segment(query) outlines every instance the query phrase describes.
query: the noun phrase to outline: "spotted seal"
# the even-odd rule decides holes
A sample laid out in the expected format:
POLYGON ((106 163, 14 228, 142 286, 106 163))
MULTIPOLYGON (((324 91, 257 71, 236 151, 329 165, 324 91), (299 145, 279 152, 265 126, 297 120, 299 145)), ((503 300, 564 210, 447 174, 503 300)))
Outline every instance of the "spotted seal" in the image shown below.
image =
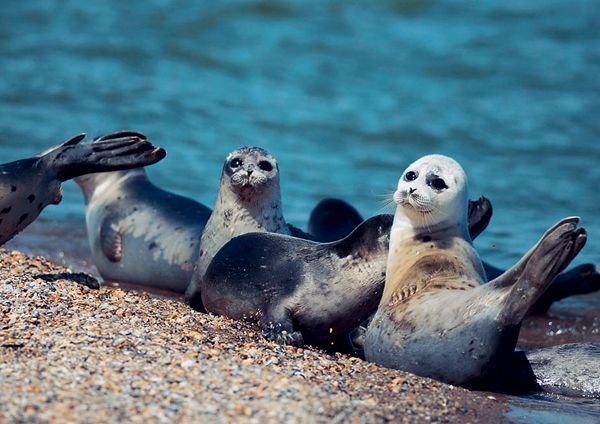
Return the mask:
POLYGON ((43 209, 50 204, 58 204, 62 199, 62 182, 89 173, 111 171, 149 165, 159 161, 167 155, 162 148, 156 148, 148 142, 143 134, 127 132, 108 135, 99 143, 78 143, 85 138, 85 134, 78 135, 63 143, 29 158, 0 165, 0 245, 5 243, 34 221, 43 209))
POLYGON ((565 218, 547 231, 542 238, 516 265, 488 284, 481 260, 473 247, 467 228, 467 178, 457 161, 441 155, 430 155, 422 158, 408 167, 401 178, 394 196, 397 207, 390 235, 389 253, 384 291, 376 313, 367 331, 365 341, 365 356, 368 361, 470 388, 492 388, 507 365, 507 359, 514 351, 521 322, 529 308, 540 296, 558 273, 564 269, 584 246, 587 237, 584 228, 577 229, 578 217, 565 218))
POLYGON ((198 295, 200 281, 213 257, 230 239, 243 234, 253 232, 269 232, 308 238, 304 232, 286 223, 282 213, 279 173, 277 161, 270 153, 263 149, 255 147, 244 147, 229 153, 223 167, 216 204, 202 235, 197 263, 193 276, 186 291, 186 301, 197 310, 204 310, 198 295))
POLYGON ((87 175, 74 179, 83 191, 86 208, 86 223, 93 260, 101 276, 106 280, 136 284, 183 293, 192 277, 195 262, 198 255, 201 235, 211 213, 209 208, 191 199, 161 189, 150 181, 144 169, 138 169, 87 175))

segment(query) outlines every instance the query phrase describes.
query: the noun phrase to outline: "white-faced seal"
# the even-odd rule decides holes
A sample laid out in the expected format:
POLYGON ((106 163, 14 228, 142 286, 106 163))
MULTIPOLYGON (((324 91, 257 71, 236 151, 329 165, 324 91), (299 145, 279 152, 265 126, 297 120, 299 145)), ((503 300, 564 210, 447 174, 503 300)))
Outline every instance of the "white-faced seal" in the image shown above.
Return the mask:
POLYGON ((87 175, 74 179, 83 191, 86 207, 86 221, 92 256, 98 270, 104 279, 166 289, 183 293, 192 277, 194 265, 198 255, 201 235, 211 212, 209 208, 191 199, 162 190, 150 182, 143 168, 133 170, 87 175))
MULTIPOLYGON (((363 222, 347 238, 331 243, 319 243, 277 234, 253 233, 234 238, 220 250, 211 262, 195 296, 201 296, 206 311, 236 319, 246 319, 259 322, 264 336, 279 343, 296 345, 309 344, 330 351, 353 352, 347 335, 376 310, 383 289, 388 254, 389 232, 393 219, 393 215, 378 215, 363 222)), ((486 210, 490 208, 488 200, 482 197, 471 210, 475 220, 490 218, 486 210)), ((478 221, 473 221, 473 227, 485 227, 478 221)))
POLYGON ((89 173, 111 171, 149 165, 157 162, 166 156, 163 148, 155 148, 141 133, 118 133, 106 136, 102 142, 77 144, 84 138, 85 134, 79 135, 57 146, 36 155, 30 158, 0 165, 0 245, 5 243, 35 220, 42 210, 50 204, 58 204, 62 198, 61 182, 89 173))
POLYGON ((400 369, 454 384, 474 388, 492 388, 515 348, 521 321, 530 307, 540 296, 558 273, 564 269, 584 246, 587 237, 584 229, 577 229, 579 217, 566 218, 548 230, 542 238, 516 265, 488 284, 479 256, 473 247, 467 228, 467 179, 460 165, 450 158, 438 155, 423 157, 408 167, 399 182, 393 198, 398 205, 392 226, 384 292, 376 313, 367 331, 365 342, 365 356, 367 360, 392 368, 400 369))
POLYGON ((308 237, 302 231, 286 223, 282 213, 279 173, 277 161, 271 154, 261 148, 245 147, 229 153, 224 164, 216 204, 202 235, 197 265, 186 293, 186 300, 196 310, 203 310, 202 305, 193 300, 200 300, 199 296, 194 296, 199 287, 199 283, 212 259, 222 246, 234 237, 251 232, 264 232, 277 233, 302 237, 308 237))

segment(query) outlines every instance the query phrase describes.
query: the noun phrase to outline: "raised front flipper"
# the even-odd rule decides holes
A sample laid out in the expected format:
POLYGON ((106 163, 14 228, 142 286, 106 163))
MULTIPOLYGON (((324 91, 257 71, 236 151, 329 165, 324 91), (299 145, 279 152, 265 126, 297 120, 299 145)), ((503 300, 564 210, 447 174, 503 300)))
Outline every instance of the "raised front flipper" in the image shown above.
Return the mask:
POLYGON ((290 345, 300 347, 304 345, 304 340, 302 334, 298 331, 293 331, 293 321, 289 309, 281 303, 276 305, 272 305, 270 309, 264 312, 260 320, 260 325, 263 337, 268 340, 284 345, 290 345))
POLYGON ((577 229, 577 225, 581 219, 577 217, 570 217, 562 220, 546 232, 539 242, 515 265, 491 283, 496 289, 505 288, 509 291, 504 300, 504 305, 498 317, 499 322, 507 326, 516 325, 520 323, 530 307, 542 294, 558 273, 565 269, 583 247, 587 239, 587 233, 583 228, 577 229))
POLYGON ((45 161, 56 173, 59 180, 64 181, 86 174, 100 172, 115 171, 154 164, 164 158, 166 154, 162 148, 156 148, 148 142, 143 134, 132 132, 119 132, 102 137, 92 143, 76 144, 84 137, 78 136, 55 148, 51 149, 41 157, 37 155, 40 159, 45 161))

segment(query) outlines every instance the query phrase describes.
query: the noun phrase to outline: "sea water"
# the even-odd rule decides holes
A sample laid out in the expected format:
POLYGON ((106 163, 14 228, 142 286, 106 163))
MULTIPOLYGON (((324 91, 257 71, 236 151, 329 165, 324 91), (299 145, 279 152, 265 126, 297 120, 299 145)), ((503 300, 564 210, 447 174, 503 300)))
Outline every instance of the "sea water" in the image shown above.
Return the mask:
MULTIPOLYGON (((385 196, 393 190, 405 166, 424 155, 434 153, 450 155, 461 163, 469 178, 471 198, 487 195, 495 208, 491 224, 475 243, 484 260, 501 267, 510 267, 560 218, 577 214, 589 233, 589 242, 574 263, 600 262, 600 0, 510 0, 477 2, 462 0, 385 0, 363 1, 333 0, 178 1, 166 0, 82 2, 74 1, 29 0, 4 2, 0 15, 0 163, 27 157, 84 131, 92 137, 123 129, 140 131, 169 152, 165 160, 147 170, 153 182, 163 188, 214 206, 223 162, 228 152, 247 144, 267 148, 279 161, 284 214, 288 222, 305 229, 310 210, 324 197, 338 197, 351 202, 365 218, 385 211, 385 196)), ((11 243, 33 252, 57 251, 69 257, 86 245, 83 197, 74 182, 66 182, 62 205, 48 207, 34 225, 11 243)))

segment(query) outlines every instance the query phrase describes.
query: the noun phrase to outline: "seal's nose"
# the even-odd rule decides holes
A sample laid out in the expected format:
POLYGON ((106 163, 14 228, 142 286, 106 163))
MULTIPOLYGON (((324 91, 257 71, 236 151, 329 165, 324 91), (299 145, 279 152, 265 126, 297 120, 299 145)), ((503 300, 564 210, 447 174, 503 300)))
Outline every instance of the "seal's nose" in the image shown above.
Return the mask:
POLYGON ((409 188, 409 194, 411 194, 417 190, 416 188, 409 188))

